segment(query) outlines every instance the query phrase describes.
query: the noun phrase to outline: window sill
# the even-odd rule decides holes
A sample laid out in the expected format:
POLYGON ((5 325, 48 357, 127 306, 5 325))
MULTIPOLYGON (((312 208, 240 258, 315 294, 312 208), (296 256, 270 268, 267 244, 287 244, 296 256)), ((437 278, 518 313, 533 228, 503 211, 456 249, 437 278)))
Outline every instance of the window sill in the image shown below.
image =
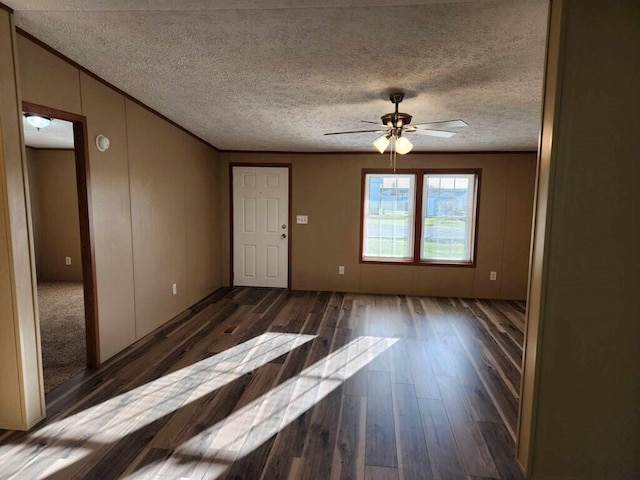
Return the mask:
POLYGON ((369 257, 365 258, 361 258, 360 263, 365 264, 378 264, 399 265, 414 265, 415 263, 413 259, 404 259, 382 258, 376 258, 369 257))
POLYGON ((398 259, 398 260, 382 258, 378 259, 368 258, 363 258, 359 260, 361 264, 395 265, 414 266, 441 267, 452 267, 475 268, 476 266, 475 262, 445 261, 426 261, 422 260, 417 262, 412 259, 398 259))
POLYGON ((422 266, 443 267, 460 267, 475 268, 476 266, 475 261, 468 262, 466 261, 458 261, 436 260, 421 260, 418 264, 422 266))

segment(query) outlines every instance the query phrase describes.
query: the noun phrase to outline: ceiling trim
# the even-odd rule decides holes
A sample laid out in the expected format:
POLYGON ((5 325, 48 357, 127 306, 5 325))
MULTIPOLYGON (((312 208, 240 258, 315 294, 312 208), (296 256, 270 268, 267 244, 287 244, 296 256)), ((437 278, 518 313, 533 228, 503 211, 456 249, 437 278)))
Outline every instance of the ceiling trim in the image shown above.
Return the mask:
MULTIPOLYGON (((276 154, 317 155, 380 155, 374 151, 368 152, 360 152, 346 151, 336 152, 292 151, 248 150, 219 150, 220 153, 245 154, 276 154)), ((468 151, 412 151, 411 156, 418 154, 423 155, 456 155, 483 154, 494 155, 498 154, 502 155, 507 154, 537 154, 537 150, 480 150, 476 151, 470 150, 468 151)))
POLYGON ((11 14, 15 13, 14 12, 14 10, 10 7, 1 2, 0 3, 0 9, 7 11, 11 14))
MULTIPOLYGON (((112 89, 126 98, 166 121, 177 128, 213 149, 220 152, 218 148, 154 109, 104 79, 71 59, 28 32, 17 26, 15 31, 20 35, 30 40, 67 63, 78 69, 104 85, 112 89)), ((5 5, 0 2, 0 7, 5 5)))

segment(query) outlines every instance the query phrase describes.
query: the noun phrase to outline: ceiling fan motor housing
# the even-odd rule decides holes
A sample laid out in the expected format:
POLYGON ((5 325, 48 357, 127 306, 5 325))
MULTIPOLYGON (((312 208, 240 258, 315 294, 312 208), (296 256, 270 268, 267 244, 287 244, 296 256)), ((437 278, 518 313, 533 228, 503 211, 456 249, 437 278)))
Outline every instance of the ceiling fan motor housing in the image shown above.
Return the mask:
POLYGON ((412 121, 412 116, 406 113, 398 112, 384 114, 381 118, 383 124, 389 127, 398 128, 408 125, 412 121))
POLYGON ((411 123, 412 116, 408 114, 399 112, 398 107, 399 103, 401 103, 404 98, 404 93, 400 92, 395 93, 391 93, 389 97, 390 101, 395 105, 395 112, 386 114, 381 117, 382 123, 387 126, 391 128, 401 128, 411 123))

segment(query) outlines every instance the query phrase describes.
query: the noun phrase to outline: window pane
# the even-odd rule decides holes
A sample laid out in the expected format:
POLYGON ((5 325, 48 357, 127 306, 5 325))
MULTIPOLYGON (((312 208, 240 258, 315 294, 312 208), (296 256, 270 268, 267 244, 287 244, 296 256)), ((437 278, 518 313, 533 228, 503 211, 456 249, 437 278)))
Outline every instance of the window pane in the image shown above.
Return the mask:
POLYGON ((367 174, 365 180, 365 195, 363 235, 364 240, 363 253, 363 258, 369 258, 393 260, 404 260, 413 258, 413 229, 415 174, 367 174))
POLYGON ((472 262, 473 239, 476 196, 475 187, 476 183, 474 174, 457 175, 453 174, 426 174, 424 178, 424 183, 422 217, 422 231, 421 260, 472 262))

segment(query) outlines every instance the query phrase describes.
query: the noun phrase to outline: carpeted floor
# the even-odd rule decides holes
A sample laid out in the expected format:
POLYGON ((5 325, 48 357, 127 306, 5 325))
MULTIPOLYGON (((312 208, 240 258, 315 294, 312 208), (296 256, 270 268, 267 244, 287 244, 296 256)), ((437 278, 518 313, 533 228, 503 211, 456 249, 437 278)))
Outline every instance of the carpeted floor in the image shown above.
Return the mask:
POLYGON ((38 293, 45 392, 48 392, 80 372, 86 368, 86 350, 84 308, 84 304, 82 283, 60 282, 39 282, 38 287, 38 293))

